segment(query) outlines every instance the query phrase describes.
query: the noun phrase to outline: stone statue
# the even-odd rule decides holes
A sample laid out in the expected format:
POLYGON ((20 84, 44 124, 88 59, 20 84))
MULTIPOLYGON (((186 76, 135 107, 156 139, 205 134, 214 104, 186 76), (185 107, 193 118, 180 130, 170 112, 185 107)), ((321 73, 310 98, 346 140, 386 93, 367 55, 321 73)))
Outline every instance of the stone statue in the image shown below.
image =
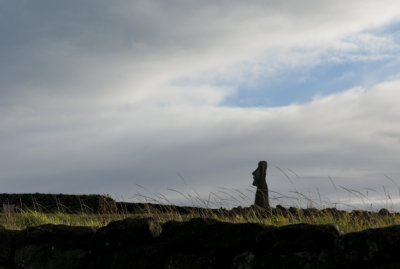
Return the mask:
POLYGON ((258 187, 257 188, 255 196, 255 201, 254 205, 259 208, 266 209, 270 209, 268 191, 267 183, 266 182, 266 178, 267 162, 265 161, 260 161, 256 170, 252 173, 254 181, 253 180, 253 185, 258 187))

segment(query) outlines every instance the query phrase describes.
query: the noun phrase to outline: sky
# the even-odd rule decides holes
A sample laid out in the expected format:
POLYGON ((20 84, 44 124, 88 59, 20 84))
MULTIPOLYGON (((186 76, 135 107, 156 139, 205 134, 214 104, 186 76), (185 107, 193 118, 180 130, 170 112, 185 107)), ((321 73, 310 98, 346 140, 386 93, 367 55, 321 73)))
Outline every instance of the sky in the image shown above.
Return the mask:
POLYGON ((361 208, 400 210, 400 105, 400 2, 392 0, 317 1, 313 0, 287 1, 211 1, 103 0, 64 1, 44 0, 0 0, 0 181, 2 193, 29 193, 108 194, 118 200, 144 201, 215 207, 249 206, 255 200, 251 173, 261 159, 268 162, 267 180, 272 205, 361 208))

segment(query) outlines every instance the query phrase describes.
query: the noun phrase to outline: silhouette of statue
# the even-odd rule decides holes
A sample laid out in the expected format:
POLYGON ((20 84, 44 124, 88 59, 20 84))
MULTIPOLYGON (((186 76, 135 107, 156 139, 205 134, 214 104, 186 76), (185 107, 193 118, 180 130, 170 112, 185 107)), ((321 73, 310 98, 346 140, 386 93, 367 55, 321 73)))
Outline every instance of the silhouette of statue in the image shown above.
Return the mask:
POLYGON ((253 185, 258 187, 257 188, 255 196, 255 201, 254 205, 263 209, 270 209, 268 191, 267 183, 266 182, 266 178, 267 162, 265 161, 260 161, 256 170, 252 173, 254 181, 253 180, 253 185))

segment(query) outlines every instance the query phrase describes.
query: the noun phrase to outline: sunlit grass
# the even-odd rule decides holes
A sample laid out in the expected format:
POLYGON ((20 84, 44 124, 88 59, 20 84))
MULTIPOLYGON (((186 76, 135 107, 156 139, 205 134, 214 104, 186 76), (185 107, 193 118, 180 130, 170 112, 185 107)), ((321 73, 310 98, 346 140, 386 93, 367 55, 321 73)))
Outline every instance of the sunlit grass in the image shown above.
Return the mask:
MULTIPOLYGON (((257 223, 268 225, 280 226, 303 223, 314 224, 336 224, 342 233, 355 232, 367 229, 385 227, 393 225, 400 225, 400 213, 395 213, 392 209, 385 214, 374 212, 361 211, 349 204, 346 211, 337 210, 336 205, 341 204, 323 201, 320 197, 319 202, 312 199, 306 195, 297 191, 290 192, 290 197, 270 190, 270 199, 273 204, 278 204, 281 198, 294 201, 291 210, 281 207, 283 212, 277 209, 272 211, 268 214, 264 214, 252 207, 242 206, 252 204, 255 190, 251 189, 243 190, 220 188, 213 192, 205 200, 194 190, 186 193, 172 189, 167 190, 183 197, 192 208, 187 207, 184 213, 164 195, 159 193, 150 193, 142 187, 137 185, 144 192, 135 194, 135 198, 146 205, 140 214, 133 214, 122 208, 118 209, 114 200, 110 199, 103 207, 105 210, 102 214, 86 213, 92 211, 87 209, 85 205, 81 205, 83 213, 71 214, 63 212, 53 213, 46 213, 30 210, 8 213, 0 213, 0 224, 7 229, 20 230, 30 227, 48 224, 79 226, 102 227, 113 221, 129 218, 152 218, 161 223, 169 221, 185 221, 195 218, 209 218, 232 223, 257 223), (231 205, 232 210, 223 209, 227 203, 231 205), (311 208, 306 214, 302 208, 311 208), (332 205, 329 210, 325 210, 327 204, 332 205), (156 208, 148 204, 158 204, 156 208)), ((355 200, 361 202, 366 207, 371 201, 368 196, 368 192, 374 191, 370 189, 365 193, 340 186, 336 186, 334 180, 328 178, 335 189, 342 189, 352 196, 355 200)), ((389 206, 393 204, 391 195, 384 188, 384 198, 389 206)), ((57 208, 64 209, 65 205, 57 204, 57 208)), ((45 208, 42 206, 37 208, 45 208)))
POLYGON ((163 223, 169 221, 186 221, 192 218, 210 218, 225 222, 236 223, 258 223, 266 225, 282 226, 292 224, 304 223, 315 224, 337 224, 340 230, 344 233, 359 231, 371 228, 377 228, 400 224, 400 216, 394 213, 387 216, 382 216, 378 214, 374 214, 368 217, 362 216, 356 216, 347 212, 339 216, 333 216, 327 212, 316 215, 305 216, 300 213, 299 215, 285 215, 274 214, 266 216, 261 215, 253 209, 249 209, 243 214, 227 214, 225 210, 220 212, 208 209, 197 210, 187 214, 179 214, 177 209, 169 208, 167 212, 152 211, 150 210, 141 214, 111 213, 107 214, 88 214, 46 213, 31 211, 16 213, 0 213, 0 224, 7 229, 18 230, 40 225, 49 224, 76 226, 82 226, 101 227, 106 225, 110 222, 130 217, 133 218, 145 218, 149 217, 163 223))

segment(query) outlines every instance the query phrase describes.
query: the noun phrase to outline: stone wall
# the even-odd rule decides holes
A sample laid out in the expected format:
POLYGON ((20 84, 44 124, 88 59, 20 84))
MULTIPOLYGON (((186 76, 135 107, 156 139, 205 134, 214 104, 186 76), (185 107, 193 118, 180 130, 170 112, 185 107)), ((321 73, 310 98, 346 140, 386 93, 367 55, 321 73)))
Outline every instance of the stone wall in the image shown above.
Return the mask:
POLYGON ((394 226, 341 235, 336 225, 317 225, 301 224, 279 227, 248 223, 244 224, 225 223, 209 219, 193 219, 187 222, 175 222, 159 223, 151 219, 129 219, 114 222, 97 230, 89 227, 74 227, 59 225, 46 225, 15 231, 0 229, 0 268, 58 268, 220 268, 346 268, 400 268, 400 226, 394 226))
POLYGON ((0 194, 0 205, 1 211, 6 212, 25 210, 29 210, 43 212, 82 213, 109 213, 132 214, 153 213, 153 214, 170 212, 185 215, 217 216, 232 217, 240 216, 244 217, 249 216, 253 216, 255 212, 261 217, 272 214, 297 219, 301 219, 302 217, 313 216, 317 217, 327 215, 337 218, 347 214, 351 217, 357 218, 361 217, 367 221, 375 219, 382 216, 388 216, 392 214, 399 215, 399 213, 391 213, 386 209, 382 209, 378 212, 354 210, 350 212, 333 208, 329 208, 321 210, 313 208, 300 209, 292 207, 288 208, 278 205, 267 212, 262 212, 251 207, 237 207, 230 210, 222 208, 216 209, 208 209, 196 207, 154 204, 150 203, 140 203, 118 202, 108 196, 102 195, 77 195, 32 193, 34 194, 0 194))
POLYGON ((116 202, 110 197, 102 195, 78 195, 56 194, 29 193, 21 194, 12 194, 4 193, 0 195, 0 205, 2 205, 2 211, 10 211, 11 208, 16 211, 23 210, 29 210, 43 212, 53 212, 76 213, 101 213, 116 210, 116 202))
MULTIPOLYGON (((108 196, 95 194, 89 195, 54 194, 32 193, 14 194, 2 193, 0 196, 0 210, 3 212, 17 212, 22 210, 27 211, 27 210, 50 213, 51 212, 76 213, 128 213, 137 214, 151 212, 170 212, 172 211, 181 214, 200 213, 204 211, 204 208, 200 208, 184 206, 164 205, 148 203, 140 203, 118 202, 108 196)), ((225 209, 207 209, 208 211, 216 213, 227 212, 225 209)))

